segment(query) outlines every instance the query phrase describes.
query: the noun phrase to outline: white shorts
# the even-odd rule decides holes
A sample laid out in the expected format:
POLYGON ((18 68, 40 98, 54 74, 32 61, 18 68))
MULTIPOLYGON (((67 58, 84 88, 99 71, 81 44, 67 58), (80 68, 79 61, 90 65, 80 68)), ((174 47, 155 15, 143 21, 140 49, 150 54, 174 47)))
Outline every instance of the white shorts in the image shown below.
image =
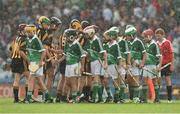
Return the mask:
POLYGON ((67 77, 81 76, 80 75, 80 63, 75 63, 77 64, 67 65, 66 64, 65 75, 67 77))
POLYGON ((130 67, 129 69, 131 72, 133 76, 141 76, 142 72, 142 70, 135 66, 130 67))
MULTIPOLYGON (((43 66, 39 68, 38 69, 36 72, 30 72, 30 75, 37 77, 43 76, 43 66)), ((34 62, 30 62, 30 64, 39 64, 35 62, 34 62)))
MULTIPOLYGON (((147 77, 151 79, 152 79, 157 77, 155 75, 151 73, 146 70, 143 70, 143 77, 147 77)), ((154 72, 156 74, 155 70, 156 72, 156 65, 146 65, 145 64, 144 69, 148 69, 150 71, 154 72)))
POLYGON ((99 61, 97 60, 94 61, 90 63, 91 67, 91 73, 94 75, 92 76, 99 75, 103 75, 103 70, 101 65, 99 61))
POLYGON ((118 73, 116 69, 114 64, 110 65, 108 65, 107 70, 106 74, 105 72, 105 77, 111 77, 113 79, 117 79, 118 77, 118 73))

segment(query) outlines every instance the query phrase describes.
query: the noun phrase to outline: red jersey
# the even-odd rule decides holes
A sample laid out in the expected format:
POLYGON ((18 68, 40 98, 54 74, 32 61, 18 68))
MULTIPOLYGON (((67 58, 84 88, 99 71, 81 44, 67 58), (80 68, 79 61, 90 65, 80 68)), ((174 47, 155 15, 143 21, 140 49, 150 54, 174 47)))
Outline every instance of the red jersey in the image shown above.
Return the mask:
POLYGON ((162 56, 162 64, 166 64, 172 62, 173 58, 173 49, 172 45, 170 41, 164 38, 162 42, 160 43, 159 41, 157 42, 160 48, 160 49, 162 56))

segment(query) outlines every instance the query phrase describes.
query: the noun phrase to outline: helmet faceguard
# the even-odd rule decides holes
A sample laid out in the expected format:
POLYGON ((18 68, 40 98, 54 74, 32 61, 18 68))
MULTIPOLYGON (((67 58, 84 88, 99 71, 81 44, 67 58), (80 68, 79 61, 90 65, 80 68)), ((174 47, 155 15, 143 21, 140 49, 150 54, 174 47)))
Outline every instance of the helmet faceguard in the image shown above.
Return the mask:
POLYGON ((66 29, 64 32, 64 37, 66 37, 66 41, 69 43, 73 43, 77 38, 77 30, 73 29, 66 29))

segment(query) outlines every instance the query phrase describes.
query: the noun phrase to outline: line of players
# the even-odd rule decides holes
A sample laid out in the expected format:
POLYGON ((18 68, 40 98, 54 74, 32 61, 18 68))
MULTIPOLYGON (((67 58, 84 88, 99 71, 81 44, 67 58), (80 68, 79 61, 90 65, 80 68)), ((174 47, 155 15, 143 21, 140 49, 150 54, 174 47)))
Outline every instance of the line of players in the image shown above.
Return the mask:
POLYGON ((91 102, 95 103, 100 102, 106 102, 125 103, 125 91, 128 86, 130 99, 135 103, 147 103, 148 79, 152 78, 155 92, 155 103, 160 103, 159 95, 161 78, 165 77, 167 88, 168 102, 172 102, 172 93, 171 74, 174 69, 173 56, 173 51, 171 43, 165 39, 165 33, 163 29, 159 28, 155 30, 155 34, 151 29, 144 30, 142 34, 143 40, 137 37, 137 29, 132 25, 126 25, 125 30, 122 31, 117 27, 111 27, 103 33, 103 39, 98 36, 99 31, 97 26, 93 25, 86 21, 81 21, 74 19, 72 20, 68 29, 63 32, 59 32, 62 26, 62 22, 56 17, 48 18, 42 15, 38 20, 37 25, 29 24, 20 24, 18 30, 18 36, 12 43, 10 48, 12 61, 11 66, 12 71, 15 75, 15 79, 13 84, 14 102, 20 102, 18 95, 19 91, 19 83, 22 75, 26 76, 26 94, 24 102, 30 103, 42 99, 46 102, 52 102, 50 95, 54 79, 57 72, 61 72, 61 78, 59 81, 57 88, 57 95, 56 102, 91 102), (109 85, 110 79, 112 79, 115 91, 113 96, 109 85), (34 97, 33 92, 34 88, 38 88, 38 99, 34 97), (103 99, 103 93, 106 89, 106 100, 103 99), (123 34, 119 34, 121 31, 123 34))

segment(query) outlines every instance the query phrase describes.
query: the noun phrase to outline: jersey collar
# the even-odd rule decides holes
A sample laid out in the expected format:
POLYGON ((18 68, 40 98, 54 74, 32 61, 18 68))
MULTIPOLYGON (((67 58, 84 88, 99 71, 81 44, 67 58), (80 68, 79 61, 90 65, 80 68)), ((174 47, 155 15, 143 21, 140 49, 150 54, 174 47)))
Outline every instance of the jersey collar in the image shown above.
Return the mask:
POLYGON ((154 43, 156 42, 152 39, 150 42, 151 43, 148 43, 147 47, 148 45, 148 47, 154 43))
POLYGON ((116 44, 116 40, 114 40, 110 45, 110 42, 108 42, 108 46, 110 47, 116 44))
POLYGON ((162 42, 157 41, 158 44, 161 45, 167 40, 165 39, 164 37, 162 42))
POLYGON ((130 42, 131 45, 136 41, 138 40, 137 36, 132 42, 130 42))

